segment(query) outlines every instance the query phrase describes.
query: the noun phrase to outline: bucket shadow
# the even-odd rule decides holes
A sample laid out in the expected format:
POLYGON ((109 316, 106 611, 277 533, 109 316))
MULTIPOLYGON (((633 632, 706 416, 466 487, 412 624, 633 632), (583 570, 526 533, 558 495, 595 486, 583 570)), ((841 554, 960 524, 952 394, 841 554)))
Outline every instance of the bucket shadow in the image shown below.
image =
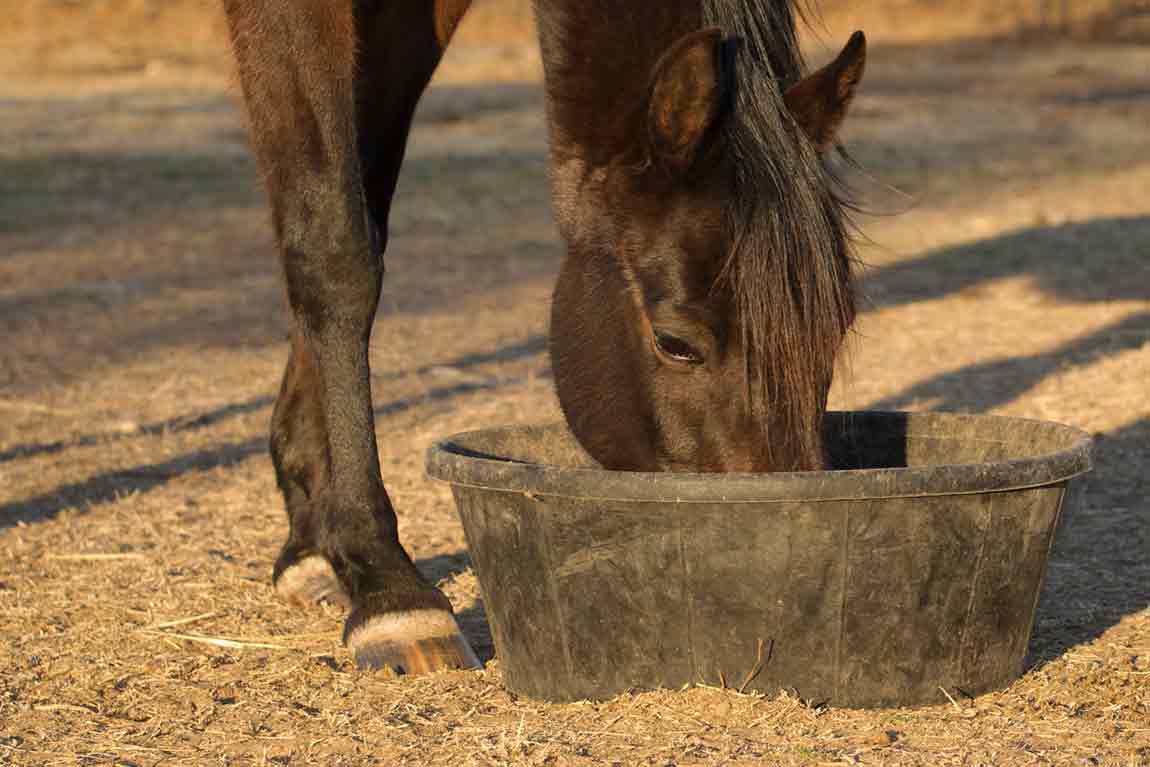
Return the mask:
POLYGON ((417 567, 422 575, 431 583, 436 584, 467 571, 471 566, 471 560, 469 554, 466 550, 459 550, 454 552, 421 559, 416 562, 417 567))
POLYGON ((1078 503, 1071 505, 1054 542, 1030 646, 1027 668, 1045 664, 1079 645, 1091 642, 1126 617, 1150 608, 1150 562, 1144 554, 1150 550, 1150 483, 1141 468, 1150 465, 1150 417, 1117 430, 1097 435, 1094 449, 1095 471, 1081 480, 1078 503))
MULTIPOLYGON (((466 608, 456 611, 455 616, 460 629, 481 661, 485 664, 495 657, 495 650, 483 600, 481 596, 466 608)), ((418 560, 416 564, 421 573, 430 583, 437 584, 454 577, 471 569, 473 565, 468 550, 460 550, 452 553, 418 560)))
POLYGON ((496 654, 490 626, 487 617, 483 598, 479 597, 471 606, 456 613, 456 618, 462 632, 475 652, 480 661, 485 664, 494 659, 496 654))

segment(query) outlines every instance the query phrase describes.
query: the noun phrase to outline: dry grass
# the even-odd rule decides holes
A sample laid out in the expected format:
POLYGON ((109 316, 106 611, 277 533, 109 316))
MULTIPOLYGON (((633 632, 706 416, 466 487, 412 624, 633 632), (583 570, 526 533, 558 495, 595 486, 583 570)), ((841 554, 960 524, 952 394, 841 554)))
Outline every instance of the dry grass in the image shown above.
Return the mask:
MULTIPOLYGON (((1098 433, 1097 468, 1055 549, 1025 676, 1008 689, 972 700, 946 689, 935 706, 914 710, 854 711, 821 708, 786 694, 770 699, 710 688, 625 695, 611 702, 550 705, 515 698, 502 687, 497 658, 483 671, 398 680, 356 672, 338 642, 341 615, 332 608, 298 611, 273 599, 269 565, 286 530, 264 446, 271 403, 285 354, 281 298, 261 199, 224 78, 198 60, 93 73, 80 54, 58 53, 56 79, 9 78, 0 94, 0 466, 0 764, 691 765, 1150 765, 1150 396, 1150 133, 1144 77, 1150 52, 1112 46, 1012 48, 966 43, 878 45, 847 138, 869 170, 912 191, 910 201, 867 188, 871 206, 909 212, 866 220, 869 306, 853 345, 853 371, 834 392, 835 406, 940 407, 1064 420, 1098 433)), ((513 16, 504 36, 472 26, 422 113, 395 212, 384 311, 373 348, 382 466, 401 513, 402 535, 425 572, 448 592, 481 656, 492 655, 483 606, 448 492, 422 478, 422 450, 433 438, 469 427, 557 418, 542 342, 550 287, 561 251, 548 210, 541 97, 513 16)), ((204 4, 172 2, 147 40, 123 32, 115 49, 144 62, 196 24, 204 4)), ((33 2, 5 18, 9 30, 35 12, 82 13, 112 5, 33 2)), ((76 20, 36 31, 47 41, 73 39, 76 20)))

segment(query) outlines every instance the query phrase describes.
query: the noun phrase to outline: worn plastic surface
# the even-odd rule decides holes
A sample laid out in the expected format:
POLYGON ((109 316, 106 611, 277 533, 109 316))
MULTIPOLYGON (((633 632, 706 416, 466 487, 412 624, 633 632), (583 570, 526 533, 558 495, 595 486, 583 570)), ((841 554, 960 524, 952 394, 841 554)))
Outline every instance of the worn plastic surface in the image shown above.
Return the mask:
POLYGON ((653 474, 604 471, 595 467, 563 426, 499 428, 457 435, 433 446, 426 457, 429 475, 452 483, 507 685, 515 693, 553 701, 607 698, 629 689, 725 683, 771 693, 790 688, 808 699, 849 707, 913 705, 946 701, 940 688, 974 694, 1006 686, 1021 672, 1049 552, 1070 481, 1090 470, 1090 436, 1065 425, 1000 417, 867 412, 828 414, 825 428, 836 471, 758 475, 653 474))

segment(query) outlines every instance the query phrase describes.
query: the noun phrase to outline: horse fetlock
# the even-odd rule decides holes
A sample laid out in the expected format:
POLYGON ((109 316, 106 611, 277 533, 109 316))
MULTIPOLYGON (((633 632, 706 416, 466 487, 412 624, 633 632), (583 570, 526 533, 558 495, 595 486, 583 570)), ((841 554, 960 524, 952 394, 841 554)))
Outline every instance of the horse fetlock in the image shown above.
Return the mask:
POLYGON ((309 605, 325 602, 346 607, 350 607, 350 601, 331 564, 324 556, 313 554, 299 559, 277 571, 275 582, 276 591, 286 601, 302 605, 309 605))

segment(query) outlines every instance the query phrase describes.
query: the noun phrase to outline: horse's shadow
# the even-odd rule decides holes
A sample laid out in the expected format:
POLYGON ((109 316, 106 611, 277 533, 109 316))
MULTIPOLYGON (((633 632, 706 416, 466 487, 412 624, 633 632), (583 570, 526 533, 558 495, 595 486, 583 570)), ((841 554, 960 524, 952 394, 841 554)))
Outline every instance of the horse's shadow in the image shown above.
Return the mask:
MULTIPOLYGON (((1058 656, 1071 647, 1094 640, 1125 617, 1150 607, 1150 568, 1144 552, 1150 551, 1150 485, 1141 468, 1150 464, 1150 418, 1143 418, 1113 431, 1098 434, 1094 452, 1095 470, 1081 481, 1080 507, 1065 520, 1053 550, 1030 648, 1030 663, 1041 663, 1058 656)), ((1026 230, 1000 238, 949 248, 875 270, 864 282, 872 304, 881 308, 937 299, 999 279, 1027 276, 1047 296, 1071 303, 1150 300, 1150 217, 1101 219, 1085 223, 1026 230)), ((1120 320, 1047 351, 974 364, 921 381, 869 405, 873 409, 900 409, 928 399, 933 409, 989 412, 1016 399, 1051 376, 1119 354, 1137 351, 1150 343, 1150 311, 1136 311, 1120 320)))

